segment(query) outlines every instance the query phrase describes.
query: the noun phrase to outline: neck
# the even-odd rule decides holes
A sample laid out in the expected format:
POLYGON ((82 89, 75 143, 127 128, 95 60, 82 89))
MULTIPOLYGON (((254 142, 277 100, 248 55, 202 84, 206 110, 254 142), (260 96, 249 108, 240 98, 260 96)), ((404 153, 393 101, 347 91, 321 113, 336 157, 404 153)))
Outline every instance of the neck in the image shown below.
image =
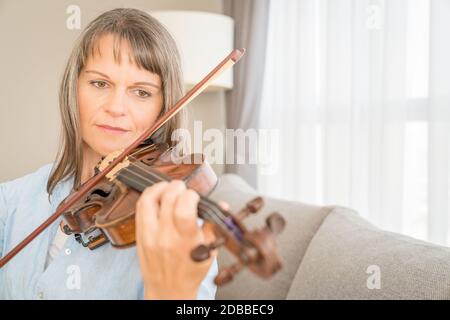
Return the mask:
POLYGON ((83 166, 81 176, 81 183, 85 182, 94 175, 94 169, 95 167, 101 159, 101 155, 97 153, 85 143, 83 143, 83 166))

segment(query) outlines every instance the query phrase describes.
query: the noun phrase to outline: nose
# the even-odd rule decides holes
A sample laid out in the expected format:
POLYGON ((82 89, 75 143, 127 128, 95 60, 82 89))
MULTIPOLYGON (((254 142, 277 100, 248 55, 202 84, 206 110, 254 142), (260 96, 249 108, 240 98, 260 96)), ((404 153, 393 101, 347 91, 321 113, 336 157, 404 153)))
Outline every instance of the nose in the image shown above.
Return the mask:
POLYGON ((126 93, 118 88, 114 92, 111 97, 111 98, 105 106, 105 111, 109 114, 114 117, 118 117, 122 116, 126 114, 127 107, 126 106, 126 93))

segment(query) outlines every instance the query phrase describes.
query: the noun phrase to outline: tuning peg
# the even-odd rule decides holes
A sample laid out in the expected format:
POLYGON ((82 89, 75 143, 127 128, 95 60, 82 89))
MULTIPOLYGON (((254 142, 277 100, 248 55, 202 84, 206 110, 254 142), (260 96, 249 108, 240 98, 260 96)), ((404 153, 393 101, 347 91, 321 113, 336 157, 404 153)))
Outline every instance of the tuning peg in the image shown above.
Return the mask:
POLYGON ((285 224, 285 220, 279 213, 275 212, 271 214, 266 218, 266 226, 272 233, 276 235, 280 233, 284 228, 286 223, 285 224))
POLYGON ((247 203, 245 208, 240 211, 237 215, 238 219, 242 220, 251 214, 257 213, 262 207, 264 203, 262 197, 257 197, 247 203))
POLYGON ((220 286, 225 284, 231 281, 236 274, 240 272, 243 266, 242 263, 238 262, 234 264, 219 271, 219 274, 215 277, 214 282, 217 286, 220 286))
POLYGON ((191 253, 191 257, 194 261, 199 262, 209 259, 211 251, 217 248, 225 243, 225 239, 223 238, 218 238, 213 242, 208 245, 204 245, 204 244, 197 246, 191 253))

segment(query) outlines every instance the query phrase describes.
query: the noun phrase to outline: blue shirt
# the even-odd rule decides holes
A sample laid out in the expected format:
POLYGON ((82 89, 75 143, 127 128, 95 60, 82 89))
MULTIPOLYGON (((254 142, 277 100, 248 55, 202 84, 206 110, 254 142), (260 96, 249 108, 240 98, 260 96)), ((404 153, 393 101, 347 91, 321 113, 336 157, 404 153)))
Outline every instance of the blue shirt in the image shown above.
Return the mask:
MULTIPOLYGON (((0 270, 0 299, 142 299, 144 290, 135 246, 127 249, 115 249, 109 243, 94 250, 82 247, 72 235, 67 239, 63 248, 45 270, 45 263, 49 247, 55 236, 60 220, 58 220, 43 232, 0 270)), ((54 212, 59 204, 70 192, 73 185, 73 179, 61 182, 55 188, 49 200, 46 185, 52 166, 49 164, 42 167, 35 172, 12 181, 0 184, 0 256, 4 255, 22 240, 54 212)), ((215 299, 216 289, 213 280, 217 273, 217 261, 214 261, 198 292, 197 299, 215 299)))

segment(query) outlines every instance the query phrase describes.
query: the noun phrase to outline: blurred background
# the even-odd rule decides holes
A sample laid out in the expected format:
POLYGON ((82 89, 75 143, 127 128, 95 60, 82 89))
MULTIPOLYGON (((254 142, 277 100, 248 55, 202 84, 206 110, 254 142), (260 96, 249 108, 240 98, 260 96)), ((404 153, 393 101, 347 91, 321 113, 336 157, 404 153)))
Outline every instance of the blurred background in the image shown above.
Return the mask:
MULTIPOLYGON (((180 19, 194 12, 214 15, 208 24, 185 22, 191 27, 181 32, 185 68, 191 67, 187 87, 213 65, 228 47, 247 47, 247 55, 216 87, 195 99, 189 107, 191 132, 194 120, 202 121, 202 128, 254 130, 276 132, 280 138, 268 147, 252 142, 240 156, 245 157, 256 149, 275 156, 276 169, 268 172, 261 163, 233 164, 213 163, 214 170, 220 175, 227 172, 239 174, 261 193, 269 196, 316 204, 334 204, 351 207, 377 226, 444 245, 450 244, 450 1, 446 0, 199 0, 51 1, 0 0, 0 145, 2 149, 0 164, 0 181, 6 181, 31 172, 54 159, 59 135, 58 86, 67 58, 75 40, 87 23, 104 11, 118 7, 135 7, 150 13, 163 10, 176 11, 180 19)), ((177 32, 176 17, 164 21, 177 32)))

